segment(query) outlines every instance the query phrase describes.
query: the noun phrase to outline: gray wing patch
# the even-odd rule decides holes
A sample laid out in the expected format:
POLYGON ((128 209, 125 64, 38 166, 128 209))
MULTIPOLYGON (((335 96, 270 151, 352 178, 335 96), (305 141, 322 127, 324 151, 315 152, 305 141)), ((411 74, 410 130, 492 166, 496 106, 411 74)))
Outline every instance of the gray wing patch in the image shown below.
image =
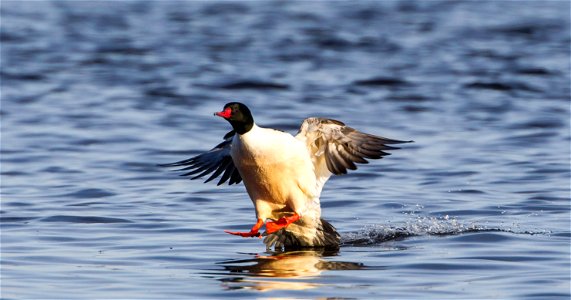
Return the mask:
POLYGON ((356 164, 364 164, 368 163, 367 159, 379 159, 390 154, 384 151, 400 149, 389 144, 398 144, 412 142, 391 139, 361 132, 353 128, 347 126, 343 123, 337 120, 321 118, 308 118, 303 123, 299 134, 303 134, 311 145, 315 156, 323 155, 328 170, 335 175, 346 174, 348 170, 353 170, 357 169, 356 164))
POLYGON ((230 154, 231 142, 235 132, 232 131, 225 135, 225 141, 208 151, 191 158, 172 163, 158 165, 164 167, 184 167, 177 171, 190 171, 179 175, 182 176, 191 176, 191 180, 201 178, 209 174, 211 174, 204 182, 209 182, 218 177, 221 176, 220 180, 218 181, 217 185, 224 184, 227 180, 229 185, 240 183, 242 179, 231 158, 230 154))

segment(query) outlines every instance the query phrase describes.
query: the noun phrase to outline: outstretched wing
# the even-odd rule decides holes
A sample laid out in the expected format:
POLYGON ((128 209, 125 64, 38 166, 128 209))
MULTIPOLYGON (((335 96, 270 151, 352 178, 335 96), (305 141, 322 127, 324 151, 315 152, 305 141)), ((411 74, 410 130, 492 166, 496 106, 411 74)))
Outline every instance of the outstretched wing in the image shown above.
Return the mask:
POLYGON ((164 167, 185 167, 178 170, 179 171, 190 171, 180 175, 181 176, 193 176, 189 179, 197 179, 212 173, 204 183, 208 182, 222 175, 217 185, 224 184, 227 180, 230 185, 240 183, 242 179, 232 160, 230 153, 232 138, 236 132, 232 131, 224 136, 225 141, 219 144, 209 151, 188 159, 172 163, 158 165, 164 167))
POLYGON ((367 159, 378 159, 390 154, 384 151, 399 149, 399 148, 387 145, 405 143, 413 141, 401 141, 364 133, 352 128, 337 120, 322 118, 307 118, 302 124, 300 130, 296 136, 299 140, 304 140, 313 158, 314 166, 317 172, 318 177, 329 177, 331 173, 337 175, 346 174, 348 169, 353 170, 357 169, 356 163, 364 164, 368 163, 367 159))

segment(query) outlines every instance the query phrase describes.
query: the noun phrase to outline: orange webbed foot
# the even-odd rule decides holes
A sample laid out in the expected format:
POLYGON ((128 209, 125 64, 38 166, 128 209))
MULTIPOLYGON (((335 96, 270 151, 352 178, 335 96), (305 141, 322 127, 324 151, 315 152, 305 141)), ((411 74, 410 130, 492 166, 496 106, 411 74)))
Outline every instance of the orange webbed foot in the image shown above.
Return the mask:
POLYGON ((263 224, 263 220, 262 219, 258 219, 257 223, 253 226, 249 232, 238 232, 225 230, 223 231, 229 234, 236 235, 244 237, 257 237, 261 238, 261 233, 260 235, 259 230, 263 224))
POLYGON ((238 232, 225 230, 223 231, 229 234, 236 235, 244 237, 261 237, 261 235, 258 231, 242 232, 238 232))
POLYGON ((295 212, 292 216, 282 217, 276 221, 274 222, 269 220, 266 224, 266 233, 270 234, 275 232, 281 229, 286 227, 290 224, 300 219, 300 216, 296 213, 295 212))

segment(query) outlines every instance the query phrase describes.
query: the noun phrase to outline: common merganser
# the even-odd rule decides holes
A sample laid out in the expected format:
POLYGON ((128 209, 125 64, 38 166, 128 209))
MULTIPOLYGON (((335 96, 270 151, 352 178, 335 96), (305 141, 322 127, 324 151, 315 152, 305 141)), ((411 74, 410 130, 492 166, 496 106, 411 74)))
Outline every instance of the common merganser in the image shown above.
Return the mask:
POLYGON ((366 164, 368 159, 378 159, 390 154, 384 151, 399 149, 388 145, 412 142, 391 139, 364 133, 347 126, 340 121, 324 118, 311 117, 304 120, 296 136, 277 130, 257 126, 248 107, 242 103, 232 102, 226 104, 221 112, 214 113, 229 122, 234 129, 224 136, 224 141, 209 151, 189 159, 162 165, 168 167, 185 167, 179 170, 191 170, 180 176, 191 176, 194 180, 210 174, 205 183, 221 176, 218 186, 228 181, 229 185, 243 182, 255 208, 257 222, 248 232, 224 231, 230 234, 246 237, 261 237, 260 229, 265 223, 266 229, 264 242, 268 248, 325 247, 334 248, 340 245, 340 236, 332 225, 321 218, 320 196, 324 183, 333 175, 346 174, 348 170, 358 169, 355 163, 366 164))

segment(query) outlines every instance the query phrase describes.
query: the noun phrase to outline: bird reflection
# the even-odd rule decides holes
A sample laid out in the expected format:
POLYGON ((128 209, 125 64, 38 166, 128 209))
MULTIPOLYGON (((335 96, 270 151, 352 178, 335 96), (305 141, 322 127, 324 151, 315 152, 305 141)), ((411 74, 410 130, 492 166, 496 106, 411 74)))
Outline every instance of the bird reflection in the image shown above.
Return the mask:
POLYGON ((231 276, 220 279, 226 289, 249 289, 261 291, 278 290, 301 290, 314 288, 323 284, 311 282, 311 280, 319 276, 323 271, 330 270, 357 270, 365 268, 361 263, 332 261, 325 260, 324 257, 337 256, 337 251, 315 250, 303 250, 301 251, 277 252, 267 253, 263 255, 255 255, 253 258, 241 260, 234 260, 217 263, 224 267, 224 274, 231 276))

